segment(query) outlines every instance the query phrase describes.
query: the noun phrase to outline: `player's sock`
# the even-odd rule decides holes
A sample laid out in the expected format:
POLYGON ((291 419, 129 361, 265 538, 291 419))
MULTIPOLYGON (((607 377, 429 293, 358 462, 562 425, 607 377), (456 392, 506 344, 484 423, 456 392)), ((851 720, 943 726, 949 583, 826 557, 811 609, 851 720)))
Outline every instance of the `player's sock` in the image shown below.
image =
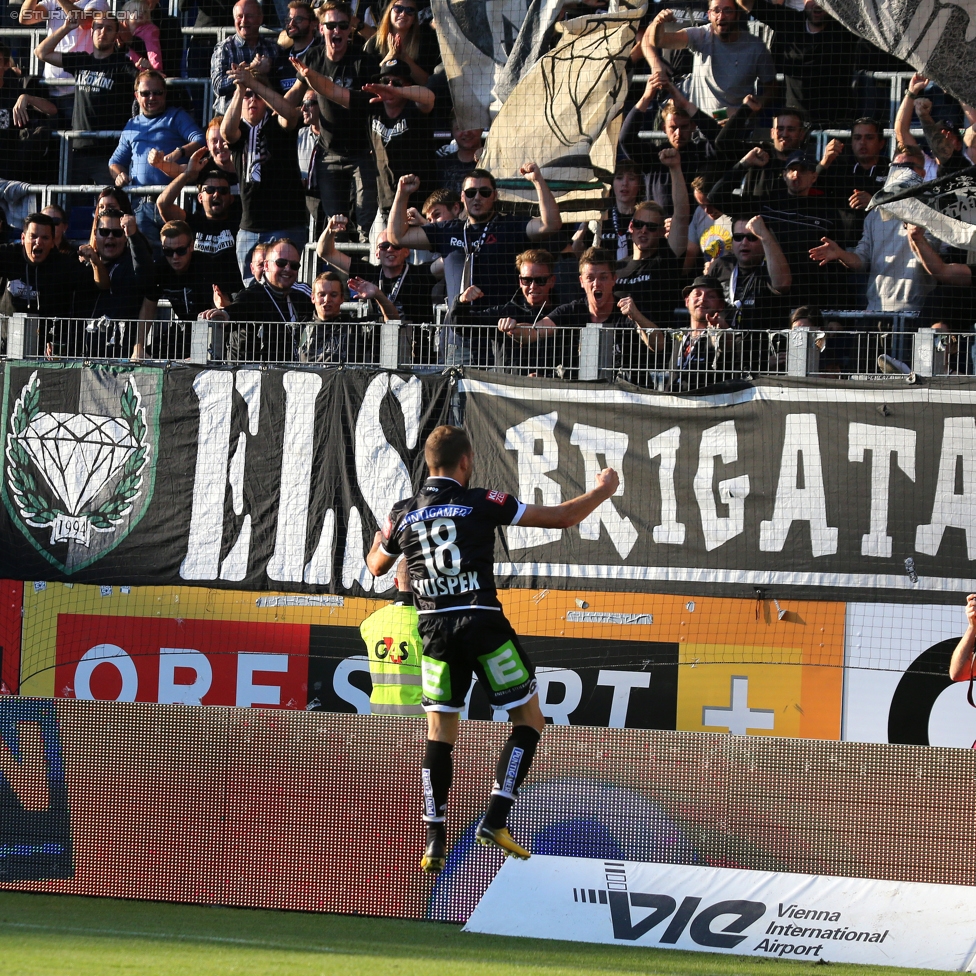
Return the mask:
POLYGON ((496 766, 495 779, 487 811, 484 820, 492 829, 504 827, 518 793, 518 788, 525 778, 528 772, 541 736, 534 728, 526 725, 515 725, 506 742, 496 766))
POLYGON ((424 806, 423 820, 428 824, 444 824, 448 796, 453 777, 452 744, 427 739, 422 769, 422 775, 424 806))

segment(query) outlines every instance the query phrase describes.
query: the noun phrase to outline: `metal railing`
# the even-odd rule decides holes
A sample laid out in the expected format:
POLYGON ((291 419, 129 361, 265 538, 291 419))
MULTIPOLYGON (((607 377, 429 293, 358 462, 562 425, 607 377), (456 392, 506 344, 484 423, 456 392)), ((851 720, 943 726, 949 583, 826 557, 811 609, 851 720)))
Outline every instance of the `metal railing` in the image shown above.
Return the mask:
POLYGON ((368 303, 349 302, 342 305, 343 316, 331 322, 267 323, 204 320, 181 322, 164 309, 163 317, 151 322, 80 319, 43 319, 25 314, 12 315, 4 324, 8 360, 50 360, 190 362, 194 364, 363 367, 429 372, 465 366, 548 380, 622 380, 653 391, 691 392, 716 383, 765 375, 798 377, 823 376, 857 379, 901 379, 973 373, 976 336, 925 328, 907 333, 875 329, 709 330, 695 334, 686 329, 661 330, 644 336, 636 329, 605 328, 598 324, 562 329, 544 339, 520 343, 493 327, 371 321, 368 303), (900 348, 893 343, 897 335, 904 336, 900 348))

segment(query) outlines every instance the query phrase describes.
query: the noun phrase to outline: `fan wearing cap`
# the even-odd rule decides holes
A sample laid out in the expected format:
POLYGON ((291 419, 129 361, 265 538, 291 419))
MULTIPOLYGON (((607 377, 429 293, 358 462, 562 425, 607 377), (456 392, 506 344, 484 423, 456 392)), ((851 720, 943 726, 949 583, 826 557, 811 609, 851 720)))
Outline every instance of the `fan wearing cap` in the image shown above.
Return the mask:
POLYGON ((710 189, 708 199, 735 220, 761 216, 778 241, 792 272, 791 303, 795 304, 817 304, 826 290, 832 286, 843 290, 846 280, 813 264, 808 259, 810 248, 818 245, 822 237, 836 234, 838 204, 817 188, 818 160, 810 154, 798 149, 788 157, 778 180, 764 182, 764 192, 760 196, 739 195, 735 193, 748 169, 775 166, 768 151, 761 147, 754 147, 710 189))
POLYGON ((921 96, 929 84, 929 79, 915 72, 910 81, 896 118, 895 136, 901 146, 914 146, 918 143, 910 131, 913 109, 921 124, 928 144, 938 163, 936 177, 942 177, 966 168, 972 164, 966 154, 964 141, 959 129, 951 119, 934 119, 931 114, 933 106, 931 99, 921 96))
POLYGON ((703 275, 695 278, 692 283, 684 287, 682 293, 690 320, 687 334, 675 338, 679 344, 672 357, 674 369, 670 384, 673 391, 688 392, 722 380, 733 378, 742 372, 741 345, 729 328, 725 298, 721 283, 714 277, 703 275))
POLYGON ((367 125, 379 172, 377 186, 379 206, 386 212, 391 207, 396 186, 400 177, 412 173, 419 176, 424 198, 435 189, 431 144, 433 133, 430 117, 435 101, 434 91, 411 81, 409 65, 404 60, 393 59, 383 63, 378 73, 358 91, 333 86, 329 99, 349 108, 367 125))

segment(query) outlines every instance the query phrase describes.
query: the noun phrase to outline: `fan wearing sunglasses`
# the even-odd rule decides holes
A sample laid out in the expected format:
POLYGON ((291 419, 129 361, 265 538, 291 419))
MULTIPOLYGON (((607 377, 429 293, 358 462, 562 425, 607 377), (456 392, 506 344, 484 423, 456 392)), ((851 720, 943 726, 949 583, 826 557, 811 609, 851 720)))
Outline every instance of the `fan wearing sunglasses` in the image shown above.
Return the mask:
POLYGON ((171 182, 157 200, 157 210, 165 222, 186 221, 194 231, 194 246, 197 251, 220 256, 221 260, 237 268, 236 253, 236 239, 240 224, 240 205, 232 193, 230 181, 224 172, 211 164, 209 149, 203 148, 194 153, 188 162, 186 170, 171 182), (185 186, 192 185, 196 180, 198 192, 196 198, 199 206, 190 212, 184 211, 178 204, 185 186))
POLYGON ((239 179, 242 216, 236 246, 238 262, 242 275, 246 274, 254 244, 285 237, 304 247, 308 234, 308 214, 298 157, 297 127, 300 117, 301 90, 296 84, 284 95, 269 84, 267 78, 255 74, 242 64, 228 70, 228 74, 235 82, 235 91, 221 124, 221 134, 229 146, 239 179))
POLYGON ((317 255, 337 270, 350 277, 350 284, 360 296, 376 300, 386 321, 397 318, 406 323, 428 323, 433 321, 433 306, 431 292, 437 280, 431 272, 429 264, 408 264, 409 250, 392 245, 385 230, 378 235, 374 254, 379 263, 378 268, 363 258, 342 253, 335 246, 336 237, 345 231, 349 220, 343 215, 332 215, 318 242, 317 255), (375 295, 355 285, 353 281, 364 281, 377 288, 379 293, 375 295))
POLYGON ((495 366, 511 373, 534 376, 553 376, 554 372, 553 328, 544 323, 545 317, 557 307, 550 297, 556 283, 556 259, 548 250, 533 248, 520 253, 514 262, 519 289, 506 304, 477 310, 462 297, 451 312, 454 324, 482 324, 493 328, 495 366))
POLYGON ((645 346, 656 352, 663 337, 655 322, 642 313, 634 299, 629 296, 618 298, 614 290, 617 278, 615 254, 608 249, 590 248, 580 257, 579 278, 584 297, 558 307, 537 322, 537 327, 558 333, 562 330, 573 330, 573 341, 563 343, 561 367, 574 369, 578 360, 579 331, 590 324, 599 324, 613 336, 613 370, 620 378, 637 380, 629 371, 647 366, 645 346))
POLYGON ((414 84, 425 86, 430 75, 441 60, 436 34, 429 26, 419 22, 417 0, 394 0, 386 6, 374 35, 366 42, 366 51, 374 55, 382 62, 397 60, 409 66, 409 77, 414 84))
POLYGON ((775 235, 761 216, 756 215, 748 219, 739 218, 733 221, 731 263, 725 260, 716 259, 708 263, 706 273, 715 276, 722 282, 730 309, 729 324, 735 330, 778 329, 787 321, 792 303, 789 296, 792 284, 791 267, 775 235))
POLYGON ((521 174, 535 189, 541 215, 526 221, 524 217, 499 212, 495 178, 485 169, 475 169, 465 178, 462 187, 463 216, 455 220, 418 227, 408 225, 410 196, 420 188, 420 179, 413 173, 400 178, 388 224, 388 233, 392 242, 408 248, 434 251, 444 257, 449 304, 453 305, 462 291, 473 285, 482 292, 478 302, 483 307, 505 304, 512 294, 512 267, 520 252, 560 230, 563 225, 557 204, 537 164, 529 161, 520 168, 521 174))
POLYGON ((313 317, 313 304, 308 294, 297 286, 301 261, 301 248, 288 238, 273 241, 267 252, 263 282, 243 290, 228 307, 205 310, 200 317, 209 320, 233 322, 227 342, 227 358, 233 362, 294 362, 297 357, 297 345, 303 324, 313 317))
POLYGON ((343 213, 354 217, 362 239, 366 241, 377 210, 377 167, 372 152, 367 124, 362 113, 333 98, 334 87, 349 91, 360 90, 379 70, 378 58, 364 51, 360 41, 354 34, 354 19, 350 6, 342 0, 327 0, 316 10, 324 45, 313 49, 304 59, 294 58, 291 63, 301 84, 293 86, 303 95, 310 88, 317 94, 321 121, 315 180, 324 215, 343 213))
POLYGON ((143 358, 146 354, 155 359, 187 359, 190 353, 190 329, 186 324, 196 319, 204 312, 215 307, 226 308, 244 287, 235 261, 221 260, 219 256, 197 250, 193 228, 186 221, 174 220, 166 223, 161 230, 162 255, 155 263, 153 285, 143 303, 140 314, 143 326, 132 358, 143 358), (159 299, 169 300, 176 322, 155 322, 159 299), (154 323, 149 334, 147 323, 154 323))
POLYGON ((96 358, 127 358, 132 354, 136 339, 135 323, 139 318, 143 300, 153 283, 153 259, 148 241, 139 231, 135 216, 109 209, 94 217, 90 245, 79 248, 79 257, 90 262, 96 273, 96 279, 103 274, 109 280, 109 289, 99 293, 89 315, 92 320, 102 320, 102 327, 87 330, 84 342, 84 355, 96 358))
MULTIPOLYGON (((791 154, 781 169, 773 154, 761 146, 754 147, 708 191, 708 200, 734 219, 748 219, 758 213, 775 236, 792 272, 790 298, 792 306, 821 304, 825 293, 840 297, 839 305, 846 308, 851 299, 846 294, 848 283, 835 269, 823 268, 808 260, 810 250, 818 246, 824 236, 834 238, 843 227, 839 219, 839 201, 823 193, 817 185, 819 177, 818 159, 800 149, 791 154), (739 195, 738 191, 748 170, 766 168, 776 170, 776 177, 762 182, 763 193, 739 195)), ((850 243, 842 237, 841 244, 850 243)))
MULTIPOLYGON (((619 269, 615 293, 619 297, 631 296, 640 309, 663 328, 673 326, 673 310, 681 304, 680 286, 682 281, 684 257, 687 247, 689 215, 689 199, 681 167, 677 165, 671 169, 671 182, 674 211, 668 231, 663 207, 655 201, 645 201, 638 204, 629 222, 628 229, 632 239, 632 258, 619 269)), ((661 156, 667 158, 669 154, 678 155, 674 148, 662 151, 661 156)))

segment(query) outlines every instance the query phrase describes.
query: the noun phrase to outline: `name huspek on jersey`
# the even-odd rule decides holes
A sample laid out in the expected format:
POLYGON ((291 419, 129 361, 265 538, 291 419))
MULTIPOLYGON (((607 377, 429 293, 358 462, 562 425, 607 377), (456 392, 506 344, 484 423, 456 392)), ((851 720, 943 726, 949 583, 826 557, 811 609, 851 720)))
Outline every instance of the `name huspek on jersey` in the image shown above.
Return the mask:
POLYGON ((472 592, 481 589, 477 572, 460 572, 457 576, 439 576, 435 578, 421 579, 411 578, 411 584, 416 593, 424 597, 451 596, 472 592))

